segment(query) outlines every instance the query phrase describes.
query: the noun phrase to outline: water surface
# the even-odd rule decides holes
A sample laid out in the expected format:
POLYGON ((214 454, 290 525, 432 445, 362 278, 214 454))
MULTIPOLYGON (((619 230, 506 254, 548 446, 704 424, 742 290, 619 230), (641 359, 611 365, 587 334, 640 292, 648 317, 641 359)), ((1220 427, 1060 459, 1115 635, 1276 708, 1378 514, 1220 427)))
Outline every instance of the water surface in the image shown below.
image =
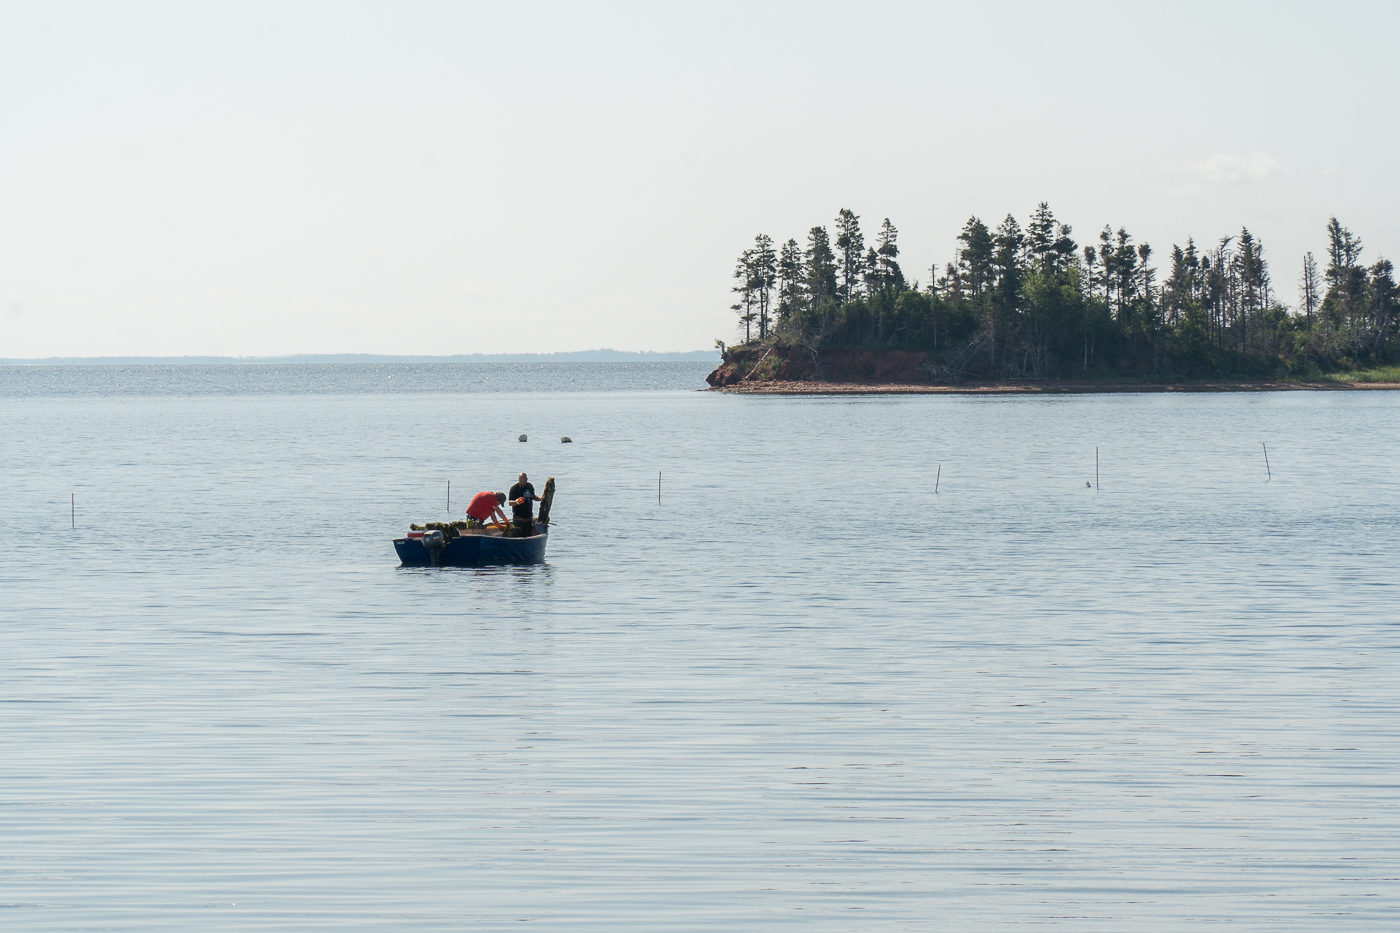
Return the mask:
POLYGON ((761 398, 695 393, 705 364, 494 364, 596 367, 590 372, 445 373, 349 372, 291 366, 255 380, 205 367, 114 377, 107 367, 0 369, 0 924, 23 930, 512 929, 644 930, 1391 929, 1400 921, 1395 548, 1400 522, 1400 395, 1376 392, 1166 396, 761 398), (444 518, 448 480, 455 514, 478 489, 504 489, 521 469, 559 484, 547 565, 525 568, 425 571, 399 569, 390 542, 409 522, 444 518))

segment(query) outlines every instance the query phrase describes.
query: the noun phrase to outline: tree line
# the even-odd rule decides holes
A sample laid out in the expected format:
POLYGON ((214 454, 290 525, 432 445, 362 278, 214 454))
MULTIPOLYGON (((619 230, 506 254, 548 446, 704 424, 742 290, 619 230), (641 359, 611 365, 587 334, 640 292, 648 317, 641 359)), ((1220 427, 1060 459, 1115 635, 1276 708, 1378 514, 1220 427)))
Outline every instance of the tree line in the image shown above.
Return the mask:
POLYGON ((1304 256, 1296 306, 1284 304, 1275 287, 1261 241, 1245 228, 1210 245, 1173 246, 1164 275, 1154 266, 1152 247, 1106 225, 1093 243, 1079 246, 1069 225, 1059 222, 1042 202, 1023 226, 1010 214, 993 230, 974 215, 958 234, 955 258, 940 271, 932 266, 927 286, 907 279, 899 263, 898 231, 887 217, 869 244, 853 211, 840 209, 833 227, 812 226, 803 244, 792 238, 779 245, 763 233, 740 255, 734 272, 737 315, 745 342, 775 340, 811 347, 877 347, 927 351, 931 377, 955 381, 968 376, 1054 378, 1133 373, 1167 378, 1218 375, 1261 376, 1361 368, 1400 362, 1400 299, 1391 262, 1382 258, 1368 266, 1362 262, 1362 241, 1335 218, 1328 220, 1325 268, 1310 252, 1304 256))

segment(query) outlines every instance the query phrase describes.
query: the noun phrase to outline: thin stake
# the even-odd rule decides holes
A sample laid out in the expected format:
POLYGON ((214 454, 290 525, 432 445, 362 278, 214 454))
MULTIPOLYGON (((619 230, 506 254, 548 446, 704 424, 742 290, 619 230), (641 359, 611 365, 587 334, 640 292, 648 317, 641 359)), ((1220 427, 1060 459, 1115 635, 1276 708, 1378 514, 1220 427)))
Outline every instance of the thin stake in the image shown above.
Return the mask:
POLYGON ((1095 450, 1096 458, 1096 471, 1095 488, 1097 492, 1099 488, 1099 450, 1097 445, 1095 450))
POLYGON ((447 512, 450 518, 451 509, 450 508, 450 478, 447 482, 447 512))
POLYGON ((1266 462, 1266 469, 1268 472, 1268 481, 1271 481, 1271 468, 1269 464, 1267 453, 1267 447, 1266 443, 1261 442, 1266 462))
POLYGON ((75 493, 70 493, 70 517, 73 529, 76 529, 75 508, 75 493))
POLYGON ((661 494, 662 476, 661 471, 658 471, 658 504, 662 503, 661 502, 661 494))
POLYGON ((938 465, 938 470, 936 474, 935 492, 937 495, 938 489, 939 481, 941 477, 941 464, 938 465))

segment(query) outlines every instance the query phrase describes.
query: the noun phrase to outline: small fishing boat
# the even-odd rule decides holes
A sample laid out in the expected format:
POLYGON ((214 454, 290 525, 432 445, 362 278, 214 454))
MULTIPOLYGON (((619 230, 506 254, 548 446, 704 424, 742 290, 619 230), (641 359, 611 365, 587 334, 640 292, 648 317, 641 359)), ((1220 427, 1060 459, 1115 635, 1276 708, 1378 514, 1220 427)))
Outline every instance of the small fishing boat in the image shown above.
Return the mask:
POLYGON ((554 477, 548 477, 538 518, 528 523, 529 528, 467 527, 468 522, 436 523, 437 527, 421 528, 415 524, 406 536, 392 541, 404 567, 476 567, 498 565, 542 563, 545 556, 555 484, 554 477))
POLYGON ((544 560, 548 534, 548 524, 536 521, 535 526, 536 534, 524 537, 505 537, 499 529, 472 529, 461 532, 449 540, 438 530, 415 533, 392 542, 404 567, 475 567, 495 565, 540 563, 544 560))

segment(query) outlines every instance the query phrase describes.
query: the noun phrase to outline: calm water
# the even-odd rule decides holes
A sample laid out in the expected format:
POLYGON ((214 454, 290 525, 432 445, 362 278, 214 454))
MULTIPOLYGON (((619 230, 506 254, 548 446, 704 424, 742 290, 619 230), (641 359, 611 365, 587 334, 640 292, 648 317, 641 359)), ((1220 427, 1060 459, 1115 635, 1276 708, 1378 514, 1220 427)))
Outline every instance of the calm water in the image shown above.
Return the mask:
POLYGON ((17 930, 492 930, 534 925, 555 930, 1390 930, 1400 925, 1400 629, 1395 580, 1400 523, 1400 394, 1380 392, 1176 396, 748 398, 696 393, 705 364, 504 364, 482 367, 0 368, 0 927, 17 930), (559 483, 547 566, 423 572, 399 569, 389 540, 415 522, 461 511, 473 491, 504 488, 519 470, 559 483))

